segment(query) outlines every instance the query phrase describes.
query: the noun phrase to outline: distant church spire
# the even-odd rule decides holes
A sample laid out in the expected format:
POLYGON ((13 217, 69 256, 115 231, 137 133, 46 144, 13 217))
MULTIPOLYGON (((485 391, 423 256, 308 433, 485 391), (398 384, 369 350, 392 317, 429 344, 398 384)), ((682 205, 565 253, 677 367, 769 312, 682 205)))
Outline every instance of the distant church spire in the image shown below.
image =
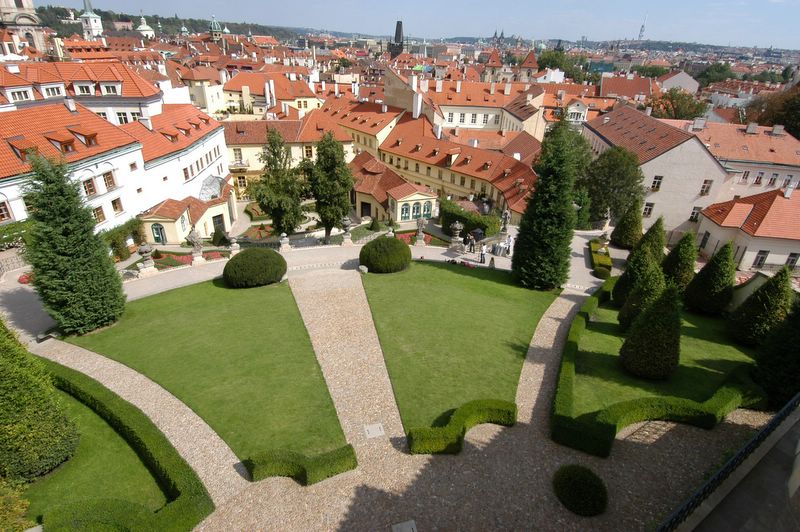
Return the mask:
POLYGON ((84 12, 87 13, 92 13, 93 11, 90 0, 84 0, 84 12))

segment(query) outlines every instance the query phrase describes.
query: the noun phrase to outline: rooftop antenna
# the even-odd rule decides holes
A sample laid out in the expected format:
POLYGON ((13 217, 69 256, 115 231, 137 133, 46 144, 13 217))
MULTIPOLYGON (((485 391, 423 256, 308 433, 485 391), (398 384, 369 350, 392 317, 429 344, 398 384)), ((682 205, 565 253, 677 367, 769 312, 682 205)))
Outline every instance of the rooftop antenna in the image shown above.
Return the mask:
POLYGON ((642 41, 644 37, 645 29, 648 16, 647 13, 644 20, 644 21, 641 26, 638 37, 638 41, 642 41))

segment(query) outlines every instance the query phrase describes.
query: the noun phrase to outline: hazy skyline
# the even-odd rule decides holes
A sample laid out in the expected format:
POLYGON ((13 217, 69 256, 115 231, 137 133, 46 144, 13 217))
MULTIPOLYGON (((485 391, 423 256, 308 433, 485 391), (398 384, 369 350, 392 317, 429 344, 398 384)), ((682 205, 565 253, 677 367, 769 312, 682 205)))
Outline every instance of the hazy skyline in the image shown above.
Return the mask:
MULTIPOLYGON (((214 14, 219 20, 231 22, 250 22, 276 26, 305 27, 336 31, 378 35, 392 35, 396 20, 403 20, 406 35, 431 38, 461 36, 491 36, 494 31, 504 30, 506 35, 516 34, 528 39, 561 38, 576 41, 584 34, 589 40, 633 39, 637 37, 644 18, 648 16, 645 39, 693 42, 722 45, 770 47, 798 49, 800 45, 796 24, 800 17, 800 0, 740 0, 736 1, 678 0, 657 3, 626 0, 610 0, 600 4, 583 0, 563 0, 557 3, 531 2, 521 5, 510 1, 507 9, 499 10, 484 1, 464 0, 459 3, 404 0, 401 6, 372 7, 362 1, 344 0, 306 0, 302 2, 278 2, 266 4, 255 0, 241 0, 236 2, 183 0, 170 1, 140 0, 135 3, 118 0, 93 0, 92 5, 96 8, 120 12, 153 14, 191 18, 209 18, 214 14)), ((36 5, 51 3, 81 9, 83 0, 70 0, 41 2, 37 0, 36 5)))

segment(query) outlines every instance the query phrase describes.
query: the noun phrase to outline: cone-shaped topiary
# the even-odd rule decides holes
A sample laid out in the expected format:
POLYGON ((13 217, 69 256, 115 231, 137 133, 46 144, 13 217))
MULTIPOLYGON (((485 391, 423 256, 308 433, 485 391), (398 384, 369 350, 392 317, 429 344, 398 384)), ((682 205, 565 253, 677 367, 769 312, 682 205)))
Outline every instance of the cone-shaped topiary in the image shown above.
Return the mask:
POLYGON ((733 256, 732 244, 729 242, 723 246, 688 284, 684 293, 684 302, 687 308, 695 312, 711 315, 720 315, 730 302, 733 294, 733 287, 735 280, 735 267, 733 256))
POLYGON ((782 407, 800 391, 800 300, 796 300, 792 311, 786 319, 778 325, 765 340, 756 359, 756 367, 753 373, 754 380, 766 391, 771 407, 778 409, 782 407))
POLYGON ((618 314, 618 320, 621 328, 624 332, 629 328, 639 314, 645 310, 659 297, 666 287, 663 273, 660 267, 653 261, 648 261, 646 267, 637 281, 618 314))
POLYGON ((795 297, 791 284, 790 275, 788 270, 785 266, 746 299, 731 315, 728 322, 730 334, 737 342, 747 345, 757 345, 776 327, 784 321, 790 310, 795 297))
POLYGON ((666 243, 663 220, 660 216, 656 221, 645 233, 634 248, 634 251, 644 248, 648 248, 652 256, 659 265, 664 261, 664 250, 666 243))
POLYGON ((368 228, 370 231, 377 232, 381 230, 381 225, 377 218, 372 218, 371 222, 368 228))
POLYGON ((695 274, 694 269, 697 256, 697 251, 695 243, 695 234, 690 231, 685 234, 667 256, 662 264, 662 268, 667 282, 676 287, 681 295, 689 283, 693 278, 695 274))
POLYGON ((612 293, 613 303, 618 307, 622 307, 636 283, 650 263, 655 263, 648 248, 644 248, 632 251, 628 258, 626 268, 614 286, 612 293))
POLYGON ((642 202, 640 198, 637 198, 620 219, 611 234, 610 239, 611 243, 619 247, 626 249, 632 249, 639 241, 642 237, 642 202))
POLYGON ((553 489, 560 502, 569 510, 578 515, 588 517, 599 515, 605 511, 607 504, 607 490, 604 483, 600 477, 587 467, 575 464, 560 466, 553 478, 553 489))
POLYGON ((287 265, 284 257, 274 250, 265 248, 251 248, 243 251, 231 258, 226 264, 223 271, 223 278, 227 286, 234 288, 245 288, 261 286, 278 282, 286 275, 287 265))
POLYGON ((629 333, 620 350, 620 360, 625 370, 638 377, 650 379, 667 379, 679 366, 680 351, 681 322, 678 292, 673 286, 663 291, 660 297, 634 320, 629 333))
POLYGON ((36 359, 26 352, 10 331, 0 321, 0 428, 0 476, 12 480, 29 480, 48 472, 72 456, 78 444, 78 429, 65 413, 50 379, 36 359))
POLYGON ((387 237, 383 236, 369 242, 360 250, 359 259, 360 264, 366 266, 371 273, 392 273, 401 271, 405 269, 409 266, 411 259, 411 251, 408 245, 400 239, 387 237))

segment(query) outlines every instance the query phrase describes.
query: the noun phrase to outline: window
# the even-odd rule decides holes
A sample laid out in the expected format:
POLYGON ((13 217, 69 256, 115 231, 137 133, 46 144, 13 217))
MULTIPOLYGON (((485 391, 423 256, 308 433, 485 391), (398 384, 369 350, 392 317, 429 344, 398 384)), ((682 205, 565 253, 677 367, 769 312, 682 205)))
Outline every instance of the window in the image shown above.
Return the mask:
POLYGON ((13 91, 11 92, 12 100, 16 102, 21 101, 26 101, 30 99, 30 98, 29 94, 27 90, 16 90, 18 91, 13 91))
POLYGON ((499 125, 500 121, 500 116, 501 115, 497 114, 495 115, 494 116, 494 125, 499 125))
POLYGON ((459 122, 460 124, 464 124, 465 122, 465 113, 460 113, 459 116, 459 122))
POLYGON ((45 93, 46 97, 54 97, 59 96, 62 94, 61 89, 60 87, 48 87, 45 89, 45 93))
POLYGON ((309 145, 305 145, 307 146, 304 146, 304 154, 305 158, 311 158, 313 155, 313 147, 309 145))
POLYGON ((757 185, 761 185, 764 174, 764 172, 758 172, 758 173, 754 181, 754 184, 757 185))
POLYGON ((710 193, 710 189, 713 183, 713 180, 704 180, 704 181, 701 187, 700 194, 702 196, 708 195, 710 193))
POLYGON ((652 214, 654 207, 654 203, 645 203, 642 216, 646 218, 650 217, 652 214))
POLYGON ((116 95, 117 93, 117 87, 114 85, 104 85, 103 88, 105 93, 108 94, 112 94, 116 95))
POLYGON ((187 167, 183 169, 184 179, 185 181, 189 179, 190 177, 189 171, 188 167, 187 167))
POLYGON ((454 119, 454 115, 452 112, 448 112, 447 117, 447 121, 448 123, 452 123, 454 119))
POLYGON ((790 186, 792 181, 793 176, 792 175, 788 175, 784 180, 783 184, 783 188, 786 188, 790 186))
POLYGON ((786 265, 790 270, 794 270, 798 261, 799 258, 800 260, 800 253, 790 253, 787 258, 786 265))
POLYGON ((120 215, 123 211, 123 207, 120 198, 117 198, 111 201, 112 208, 115 214, 120 215))
POLYGON ((90 179, 83 181, 82 186, 83 184, 83 189, 86 196, 89 197, 96 195, 96 190, 95 185, 93 179, 90 179))
POLYGON ((2 202, 0 205, 0 222, 5 222, 11 220, 12 218, 11 212, 7 202, 2 202))
POLYGON ((426 174, 427 176, 431 176, 431 168, 429 165, 426 169, 426 174))
POLYGON ((656 177, 655 175, 651 185, 651 191, 659 191, 663 180, 663 176, 659 176, 657 175, 656 177))
POLYGON ((116 186, 112 172, 108 172, 104 174, 103 175, 103 179, 106 190, 111 190, 115 188, 116 186))
POLYGON ((78 93, 81 95, 87 95, 91 94, 91 86, 87 85, 79 85, 78 88, 78 93))
POLYGON ((93 215, 95 219, 97 224, 104 222, 105 220, 105 215, 103 210, 102 207, 98 207, 93 210, 93 215))
POLYGON ((406 203, 402 205, 401 210, 401 220, 409 220, 410 218, 410 209, 409 205, 406 203))
POLYGON ((477 122, 477 115, 476 113, 472 113, 471 115, 470 122, 472 124, 476 124, 477 122))
POLYGON ((130 113, 131 121, 138 121, 141 117, 141 113, 139 112, 132 112, 130 113))
POLYGON ((710 232, 706 231, 705 231, 702 238, 700 245, 700 249, 704 249, 706 246, 710 237, 710 232))
POLYGON ((488 124, 489 116, 489 114, 483 114, 482 122, 484 125, 488 124))
POLYGON ((107 119, 107 114, 104 112, 97 112, 96 114, 100 117, 104 119, 107 119))
POLYGON ((237 163, 241 163, 242 159, 242 152, 241 148, 234 148, 233 151, 234 157, 234 161, 237 163))
POLYGON ((419 173, 420 169, 419 163, 415 163, 415 172, 418 173, 419 173))
POLYGON ((460 176, 460 184, 463 188, 465 185, 465 178, 462 174, 462 176, 460 176))
POLYGON ((441 180, 443 177, 443 171, 440 169, 437 170, 438 175, 438 179, 441 180))
POLYGON ((472 179, 470 181, 470 189, 475 190, 475 181, 476 180, 472 179))
POLYGON ((757 254, 753 263, 752 268, 762 268, 764 265, 769 255, 769 250, 759 250, 757 254))
POLYGON ((777 181, 779 174, 775 173, 774 172, 770 178, 769 178, 768 182, 768 186, 772 187, 776 186, 777 181))
POLYGON ((751 171, 744 171, 740 181, 742 183, 747 183, 749 178, 750 172, 751 171))
POLYGON ((699 218, 699 215, 702 209, 702 207, 695 206, 693 208, 689 218, 689 221, 693 222, 697 222, 699 218))
POLYGON ((219 145, 214 148, 214 155, 215 157, 219 157, 220 151, 219 145))
POLYGON ((128 114, 125 112, 118 112, 116 113, 118 121, 120 125, 129 123, 128 114))
POLYGON ((136 162, 131 162, 129 166, 130 170, 133 171, 137 170, 138 167, 136 162))
POLYGON ((187 227, 186 217, 184 213, 180 218, 181 227, 182 231, 186 231, 187 227))
POLYGON ((432 202, 428 201, 426 201, 423 206, 423 217, 426 218, 431 218, 432 214, 432 202))
POLYGON ((247 181, 246 176, 240 176, 242 175, 238 176, 237 177, 237 184, 238 188, 243 189, 247 187, 247 181))
POLYGON ((413 205, 412 212, 412 216, 415 220, 421 217, 421 206, 419 202, 415 202, 413 205))

